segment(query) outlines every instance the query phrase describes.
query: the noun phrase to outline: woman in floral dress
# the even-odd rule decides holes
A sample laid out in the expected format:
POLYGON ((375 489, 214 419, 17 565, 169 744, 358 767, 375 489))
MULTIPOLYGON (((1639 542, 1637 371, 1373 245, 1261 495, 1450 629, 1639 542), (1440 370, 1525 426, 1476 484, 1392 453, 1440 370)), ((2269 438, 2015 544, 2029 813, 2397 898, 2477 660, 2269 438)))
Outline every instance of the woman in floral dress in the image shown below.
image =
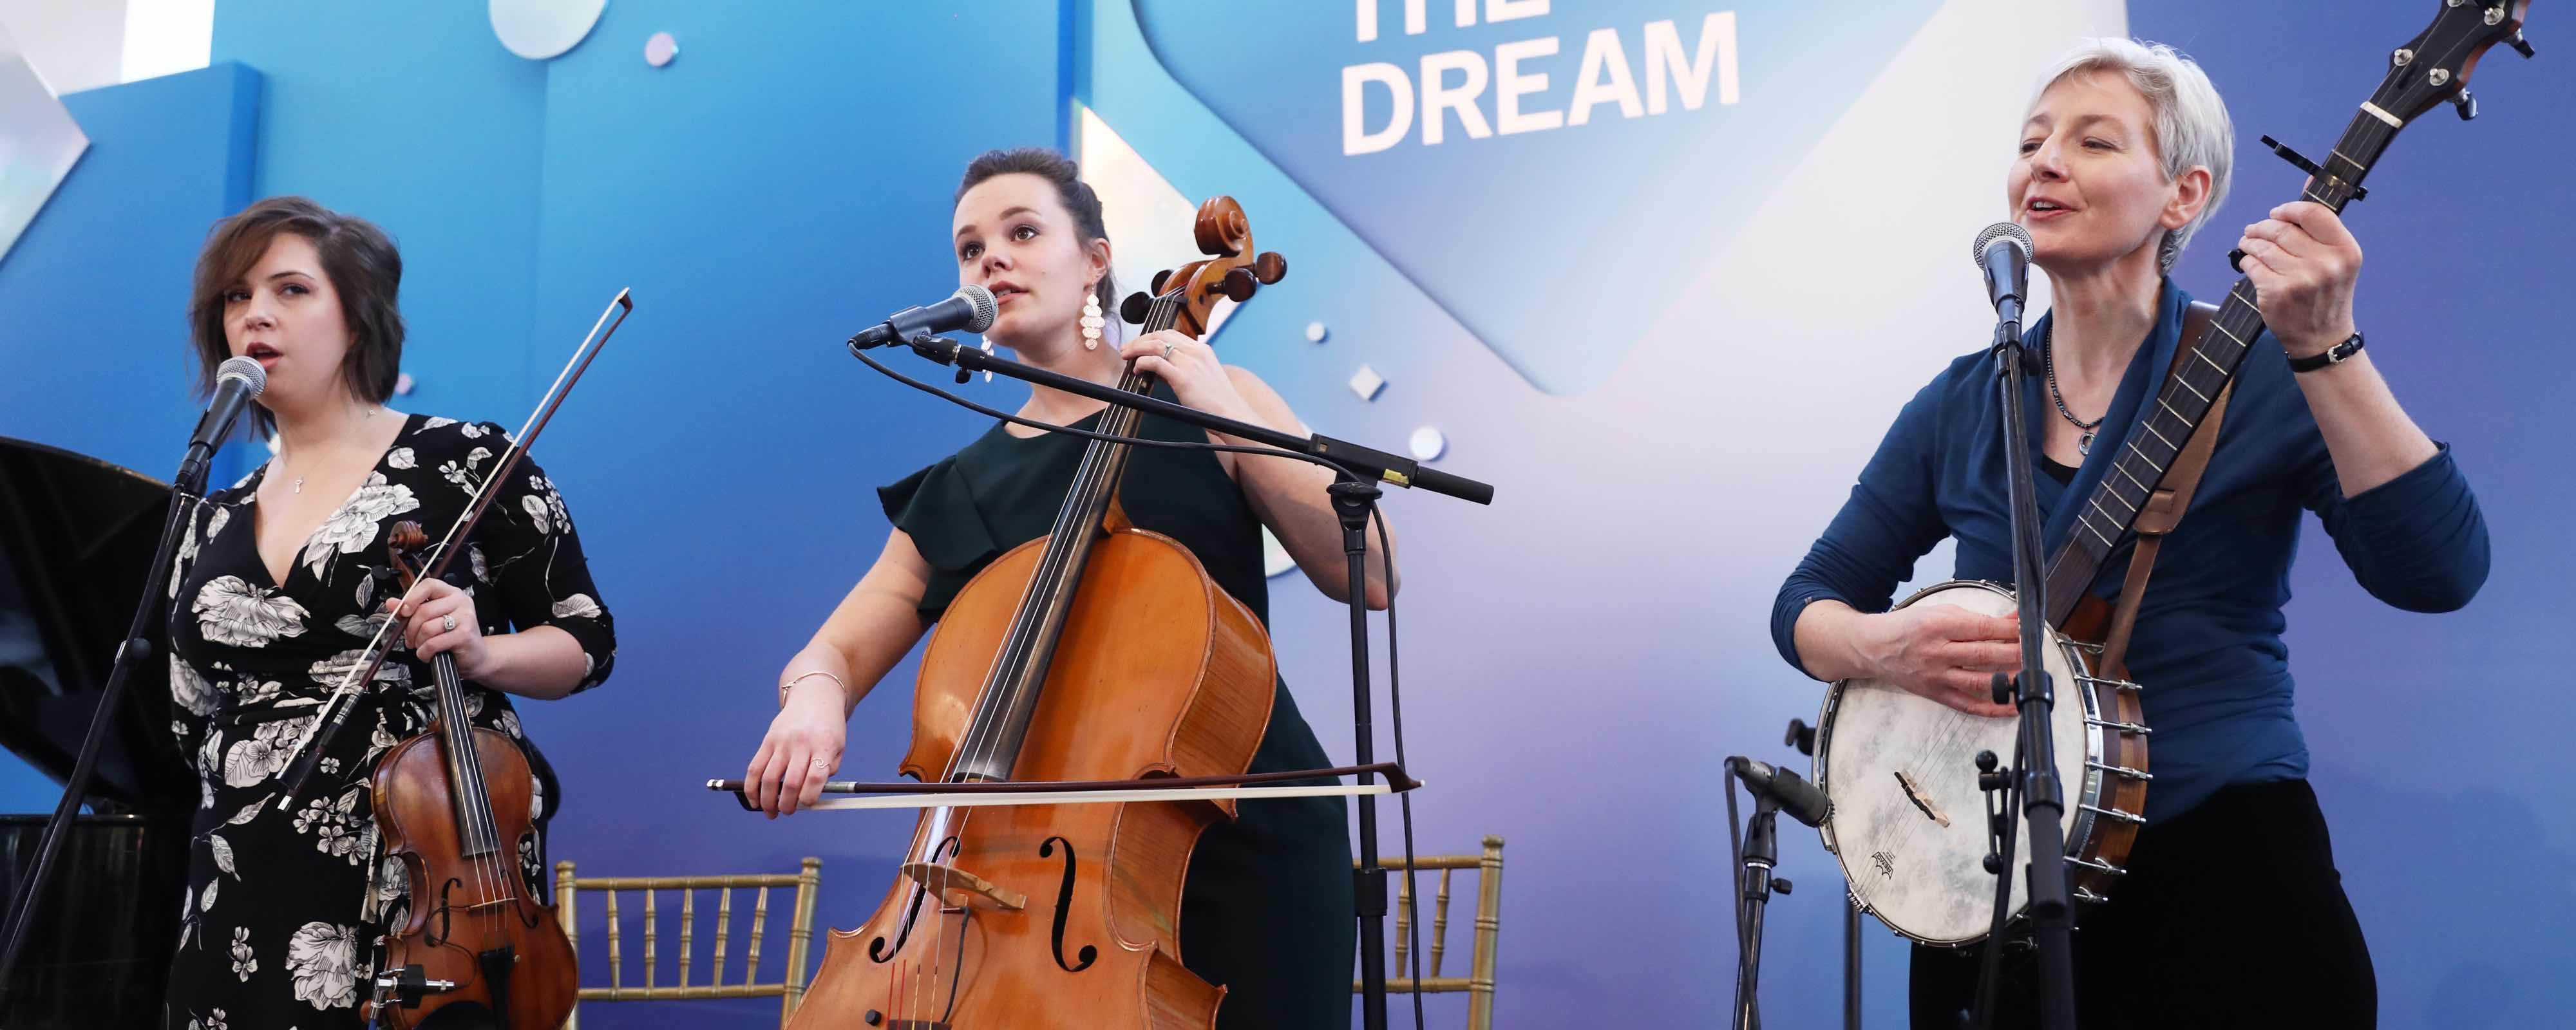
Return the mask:
POLYGON ((404 599, 390 578, 385 539, 395 522, 417 521, 436 538, 459 517, 512 443, 501 426, 385 410, 401 358, 400 255, 377 227, 297 198, 272 198, 216 225, 197 267, 190 322, 204 371, 235 355, 258 359, 269 375, 254 418, 280 441, 276 456, 242 481, 193 505, 173 572, 169 624, 175 735, 194 758, 201 778, 183 926, 168 985, 165 1027, 201 1030, 358 1027, 382 935, 404 922, 410 902, 402 866, 381 856, 369 789, 376 760, 397 742, 426 730, 433 707, 427 658, 449 652, 463 677, 471 721, 519 742, 537 773, 536 831, 516 844, 533 892, 544 898, 540 832, 558 794, 550 769, 527 738, 504 692, 548 700, 599 684, 610 673, 615 639, 558 490, 523 458, 486 512, 445 582, 426 580, 404 599), (380 627, 400 617, 403 643, 368 686, 289 813, 276 806, 295 747, 380 627))

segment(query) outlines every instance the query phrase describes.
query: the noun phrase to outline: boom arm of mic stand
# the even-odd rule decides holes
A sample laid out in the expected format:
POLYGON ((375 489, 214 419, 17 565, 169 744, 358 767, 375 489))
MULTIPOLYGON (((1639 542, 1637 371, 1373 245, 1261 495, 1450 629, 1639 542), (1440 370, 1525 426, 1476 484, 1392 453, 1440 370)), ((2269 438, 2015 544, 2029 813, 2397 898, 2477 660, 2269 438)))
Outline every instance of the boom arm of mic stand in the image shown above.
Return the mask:
POLYGON ((1030 366, 943 338, 924 335, 905 341, 916 353, 937 363, 993 373, 1154 414, 1230 436, 1325 459, 1382 482, 1439 493, 1480 504, 1490 504, 1493 493, 1492 485, 1422 466, 1412 459, 1322 435, 1301 436, 1204 412, 1183 405, 1030 366))

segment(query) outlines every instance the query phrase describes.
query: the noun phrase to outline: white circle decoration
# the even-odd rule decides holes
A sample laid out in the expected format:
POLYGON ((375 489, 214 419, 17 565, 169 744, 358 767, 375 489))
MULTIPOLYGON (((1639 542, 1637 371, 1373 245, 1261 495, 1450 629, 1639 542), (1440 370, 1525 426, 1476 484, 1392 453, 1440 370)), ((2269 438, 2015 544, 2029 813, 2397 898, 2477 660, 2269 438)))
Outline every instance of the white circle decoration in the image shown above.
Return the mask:
POLYGON ((1324 323, 1317 321, 1309 323, 1305 329, 1305 338, 1312 343, 1322 343, 1328 338, 1328 330, 1324 323))
POLYGON ((1447 444, 1445 437, 1437 428, 1426 425, 1416 429, 1409 438, 1409 452, 1418 461, 1431 461, 1440 457, 1445 451, 1447 444))
POLYGON ((648 64, 657 68, 667 66, 677 55, 679 47, 674 37, 669 32, 657 32, 648 39, 644 48, 644 56, 648 64))
POLYGON ((496 36, 511 53, 530 60, 547 60, 565 53, 581 42, 600 19, 608 0, 489 0, 489 18, 496 36))

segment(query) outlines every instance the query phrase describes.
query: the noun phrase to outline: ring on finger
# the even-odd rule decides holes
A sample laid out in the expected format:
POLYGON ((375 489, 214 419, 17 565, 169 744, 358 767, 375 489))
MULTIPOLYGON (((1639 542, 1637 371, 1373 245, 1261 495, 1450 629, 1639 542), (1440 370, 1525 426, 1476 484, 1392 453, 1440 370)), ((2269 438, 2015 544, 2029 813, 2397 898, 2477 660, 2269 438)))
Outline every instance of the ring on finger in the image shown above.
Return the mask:
POLYGON ((1161 356, 1167 361, 1172 358, 1175 348, 1173 344, 1167 343, 1162 346, 1161 356))
POLYGON ((442 627, 444 631, 454 631, 457 627, 457 622, 452 614, 442 617, 442 627))

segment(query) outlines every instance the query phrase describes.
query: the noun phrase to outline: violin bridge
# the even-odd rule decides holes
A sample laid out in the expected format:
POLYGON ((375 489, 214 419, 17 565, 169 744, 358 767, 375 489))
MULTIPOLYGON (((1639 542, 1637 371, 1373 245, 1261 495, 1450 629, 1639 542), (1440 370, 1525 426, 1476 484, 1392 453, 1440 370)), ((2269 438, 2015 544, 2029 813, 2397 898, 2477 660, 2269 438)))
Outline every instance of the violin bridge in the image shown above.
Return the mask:
POLYGON ((935 863, 915 862, 905 864, 900 868, 903 875, 913 880, 936 897, 944 907, 978 907, 1001 911, 1022 911, 1026 904, 1026 895, 1008 891, 985 879, 960 869, 935 863))

